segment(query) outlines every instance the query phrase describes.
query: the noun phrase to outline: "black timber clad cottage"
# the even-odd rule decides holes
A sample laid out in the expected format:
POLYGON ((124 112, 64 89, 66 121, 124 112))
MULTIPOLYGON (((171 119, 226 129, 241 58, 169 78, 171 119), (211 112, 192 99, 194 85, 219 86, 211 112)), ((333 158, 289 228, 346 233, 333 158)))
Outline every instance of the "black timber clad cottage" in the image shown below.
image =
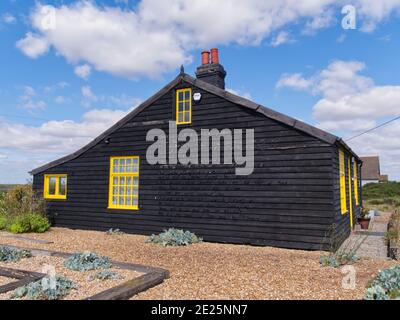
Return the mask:
POLYGON ((107 230, 111 228, 118 228, 126 232, 147 235, 172 227, 189 230, 209 241, 272 246, 316 250, 329 247, 329 231, 335 225, 333 236, 341 241, 347 238, 360 212, 361 202, 360 172, 362 163, 357 155, 339 138, 302 122, 225 91, 225 71, 218 61, 218 52, 213 49, 211 63, 208 52, 203 52, 203 65, 198 68, 197 79, 182 72, 174 80, 96 139, 76 152, 32 171, 34 189, 48 198, 48 213, 55 226, 82 229, 107 230), (178 131, 184 128, 192 128, 198 132, 202 129, 254 129, 255 136, 254 149, 255 161, 253 174, 246 176, 236 176, 233 165, 150 165, 146 159, 146 149, 155 142, 146 142, 146 135, 149 130, 159 128, 168 133, 169 120, 179 122, 178 131), (200 101, 195 102, 192 95, 201 95, 200 101))

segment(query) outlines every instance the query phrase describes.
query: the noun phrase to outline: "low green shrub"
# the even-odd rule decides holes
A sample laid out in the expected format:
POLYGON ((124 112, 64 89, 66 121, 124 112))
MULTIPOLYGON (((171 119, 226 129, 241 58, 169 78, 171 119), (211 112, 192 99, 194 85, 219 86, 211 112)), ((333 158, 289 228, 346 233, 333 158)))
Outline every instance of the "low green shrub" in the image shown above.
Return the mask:
POLYGON ((197 243, 202 242, 202 239, 198 237, 193 233, 186 231, 174 229, 172 228, 158 235, 153 235, 145 242, 150 243, 159 244, 165 247, 168 246, 185 246, 197 243))
POLYGON ((8 217, 12 218, 31 213, 33 213, 44 216, 46 215, 46 203, 42 196, 38 195, 34 193, 31 183, 26 185, 21 185, 9 190, 1 197, 0 206, 0 215, 4 215, 8 217))
POLYGON ((21 185, 9 190, 0 196, 0 230, 6 230, 13 233, 27 233, 29 232, 42 233, 46 231, 50 228, 50 223, 46 216, 46 203, 42 196, 35 195, 35 194, 30 184, 26 185, 21 185))
POLYGON ((91 280, 97 279, 102 280, 114 280, 123 279, 123 277, 117 273, 109 270, 106 270, 95 273, 91 278, 91 280))
POLYGON ((16 262, 24 258, 28 258, 33 256, 32 255, 31 251, 27 250, 20 250, 2 246, 0 248, 0 261, 5 262, 16 262))
MULTIPOLYGON (((15 290, 12 296, 12 299, 20 299, 25 297, 29 300, 59 300, 63 298, 69 294, 72 289, 77 289, 77 286, 70 280, 68 278, 57 276, 55 280, 55 288, 45 287, 42 281, 44 279, 29 284, 25 286, 19 288, 15 290)), ((51 279, 47 278, 47 282, 49 283, 51 279)))
POLYGON ((340 265, 339 261, 337 259, 334 255, 331 255, 327 256, 321 256, 320 258, 320 262, 321 266, 325 267, 329 267, 338 268, 340 265))
POLYGON ((392 216, 389 222, 388 226, 388 230, 386 234, 386 237, 387 241, 393 242, 395 244, 400 244, 400 212, 396 211, 392 216))
POLYGON ((6 229, 7 225, 7 218, 5 216, 1 215, 0 216, 0 230, 2 230, 6 229))
POLYGON ((70 270, 79 271, 86 271, 100 269, 107 269, 111 267, 111 263, 109 257, 99 256, 98 254, 91 252, 84 252, 82 253, 76 253, 64 261, 64 266, 70 270))
POLYGON ((50 224, 47 218, 43 216, 36 214, 27 214, 15 218, 9 223, 8 230, 9 231, 16 234, 33 232, 34 233, 43 233, 50 229, 50 224))
POLYGON ((367 290, 364 299, 367 300, 384 300, 395 299, 400 297, 400 265, 381 271, 376 278, 370 285, 367 290))

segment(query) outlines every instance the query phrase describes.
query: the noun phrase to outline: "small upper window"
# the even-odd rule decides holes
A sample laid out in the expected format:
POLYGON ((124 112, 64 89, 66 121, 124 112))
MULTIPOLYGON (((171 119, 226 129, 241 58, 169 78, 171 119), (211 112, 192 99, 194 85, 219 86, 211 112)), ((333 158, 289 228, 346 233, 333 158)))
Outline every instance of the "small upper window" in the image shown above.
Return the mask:
POLYGON ((48 174, 50 175, 45 175, 44 180, 44 197, 47 199, 67 199, 67 175, 65 174, 48 174))
POLYGON ((191 124, 192 120, 192 92, 191 88, 186 88, 188 89, 181 89, 177 90, 176 97, 176 123, 179 124, 191 124))

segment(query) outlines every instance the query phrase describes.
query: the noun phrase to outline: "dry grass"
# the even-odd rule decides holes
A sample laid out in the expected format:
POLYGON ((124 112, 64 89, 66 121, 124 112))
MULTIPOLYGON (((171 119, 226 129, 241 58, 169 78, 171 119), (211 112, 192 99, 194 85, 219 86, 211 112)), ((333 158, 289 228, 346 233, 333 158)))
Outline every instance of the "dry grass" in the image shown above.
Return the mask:
MULTIPOLYGON (((11 263, 0 262, 0 267, 4 267, 29 271, 45 273, 44 267, 54 267, 57 275, 66 277, 74 282, 77 286, 79 290, 72 290, 70 294, 64 300, 79 300, 87 298, 108 289, 116 286, 126 281, 140 276, 142 274, 132 271, 113 268, 109 270, 116 272, 123 277, 122 279, 110 280, 100 280, 98 279, 92 280, 90 275, 94 275, 98 270, 83 272, 73 271, 63 267, 64 259, 60 258, 44 256, 38 256, 30 258, 24 259, 17 262, 11 263)), ((13 292, 8 292, 0 295, 0 300, 9 300, 13 292)), ((9 280, 5 284, 16 280, 5 278, 9 280)))
POLYGON ((17 240, 0 236, 0 243, 5 244, 67 252, 73 252, 87 250, 108 256, 117 261, 136 263, 169 269, 172 277, 158 286, 138 295, 135 299, 362 299, 367 282, 376 275, 380 269, 392 266, 394 262, 383 260, 364 259, 356 263, 357 281, 356 290, 346 290, 342 288, 343 275, 339 269, 320 267, 319 260, 321 253, 265 247, 258 247, 224 244, 201 243, 189 247, 167 248, 145 243, 146 237, 133 235, 123 235, 109 236, 102 232, 86 231, 76 231, 54 227, 49 233, 30 236, 37 239, 53 241, 53 244, 40 244, 17 240))

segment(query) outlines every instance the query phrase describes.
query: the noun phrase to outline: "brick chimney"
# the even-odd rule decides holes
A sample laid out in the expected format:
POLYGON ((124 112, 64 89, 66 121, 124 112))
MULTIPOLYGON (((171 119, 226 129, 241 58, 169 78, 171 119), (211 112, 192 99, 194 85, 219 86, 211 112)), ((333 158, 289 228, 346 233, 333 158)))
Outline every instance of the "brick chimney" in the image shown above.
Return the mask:
POLYGON ((202 65, 198 67, 196 73, 197 79, 204 81, 225 90, 225 82, 226 72, 223 66, 219 62, 219 53, 217 48, 212 48, 211 52, 204 50, 202 53, 202 65), (211 61, 209 60, 211 55, 211 61))

